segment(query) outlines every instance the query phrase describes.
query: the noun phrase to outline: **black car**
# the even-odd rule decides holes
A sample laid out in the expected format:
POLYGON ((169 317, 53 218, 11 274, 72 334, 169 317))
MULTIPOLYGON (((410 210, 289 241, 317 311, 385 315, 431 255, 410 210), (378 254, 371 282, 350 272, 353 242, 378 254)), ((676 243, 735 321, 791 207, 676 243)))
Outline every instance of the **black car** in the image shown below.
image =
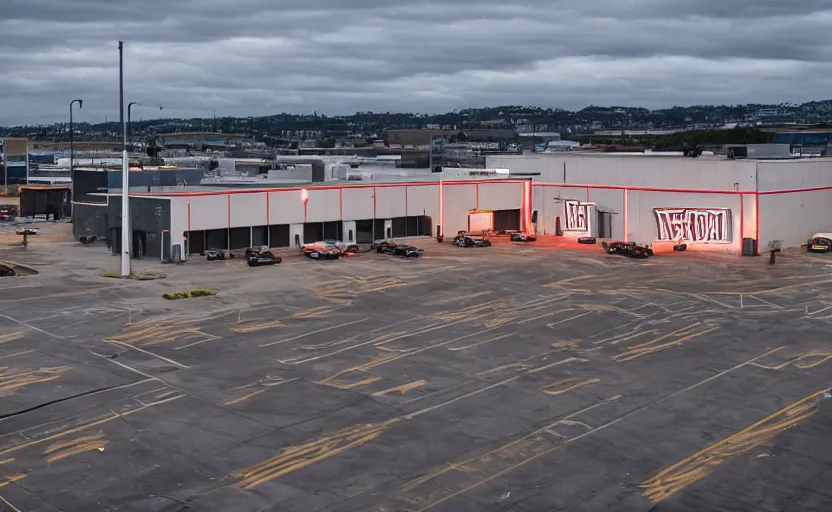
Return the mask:
MULTIPOLYGON (((225 252, 218 250, 205 250, 206 261, 225 260, 225 252)), ((246 255, 248 257, 248 249, 246 255)))
POLYGON ((453 245, 459 247, 487 247, 492 245, 490 241, 485 237, 472 237, 468 235, 457 235, 454 240, 453 245))
POLYGON ((282 258, 274 254, 267 248, 251 248, 246 249, 245 256, 247 262, 249 266, 274 265, 282 262, 282 258))
POLYGON ((511 232, 509 235, 510 241, 515 242, 532 242, 536 241, 536 237, 532 234, 529 234, 521 232, 511 232))
POLYGON ((423 250, 419 248, 410 245, 404 244, 398 244, 393 250, 392 254, 396 256, 401 256, 407 258, 416 258, 422 256, 423 250))
POLYGON ((637 244, 634 242, 618 242, 603 242, 602 246, 606 253, 611 254, 618 254, 630 257, 643 259, 653 255, 653 251, 651 247, 646 245, 637 244))
POLYGON ((375 245, 377 252, 381 254, 389 254, 408 258, 421 257, 423 250, 407 244, 385 241, 378 241, 373 245, 375 245))

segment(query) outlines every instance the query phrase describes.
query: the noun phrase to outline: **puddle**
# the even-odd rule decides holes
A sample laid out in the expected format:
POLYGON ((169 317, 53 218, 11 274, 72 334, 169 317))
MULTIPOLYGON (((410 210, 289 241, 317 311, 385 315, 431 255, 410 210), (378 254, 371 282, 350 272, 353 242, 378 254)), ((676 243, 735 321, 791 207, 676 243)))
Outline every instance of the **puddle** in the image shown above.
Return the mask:
POLYGON ((7 261, 0 261, 0 277, 30 276, 40 273, 30 267, 7 261))

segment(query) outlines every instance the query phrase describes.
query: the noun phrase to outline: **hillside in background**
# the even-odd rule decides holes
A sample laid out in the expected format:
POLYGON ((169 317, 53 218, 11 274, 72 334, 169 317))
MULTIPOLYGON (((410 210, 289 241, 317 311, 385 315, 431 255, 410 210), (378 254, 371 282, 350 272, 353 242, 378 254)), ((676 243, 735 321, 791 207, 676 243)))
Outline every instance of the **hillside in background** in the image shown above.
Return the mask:
MULTIPOLYGON (((346 116, 331 116, 315 113, 308 115, 283 113, 269 116, 176 119, 172 118, 133 121, 131 131, 136 134, 197 131, 215 131, 229 133, 242 133, 269 144, 288 139, 306 139, 371 138, 382 137, 384 131, 394 129, 443 129, 512 128, 519 132, 556 132, 568 137, 601 131, 622 130, 666 131, 679 130, 708 130, 735 124, 765 126, 792 124, 823 124, 832 121, 832 99, 798 104, 700 105, 651 110, 645 108, 614 106, 590 106, 577 111, 515 105, 467 109, 440 114, 429 114, 360 112, 346 116)), ((68 123, 57 123, 52 125, 24 126, 0 128, 0 136, 21 136, 36 140, 68 140, 68 123)), ((75 123, 76 140, 106 139, 119 140, 122 131, 117 122, 99 123, 75 123)))

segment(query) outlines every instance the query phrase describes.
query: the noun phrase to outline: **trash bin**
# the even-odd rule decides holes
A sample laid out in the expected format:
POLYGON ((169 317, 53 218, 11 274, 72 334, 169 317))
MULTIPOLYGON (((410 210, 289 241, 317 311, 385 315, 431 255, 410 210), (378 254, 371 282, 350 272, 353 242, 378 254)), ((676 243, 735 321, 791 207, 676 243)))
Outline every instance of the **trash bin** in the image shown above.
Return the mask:
POLYGON ((757 248, 757 240, 752 238, 742 238, 742 256, 754 256, 758 255, 757 248))

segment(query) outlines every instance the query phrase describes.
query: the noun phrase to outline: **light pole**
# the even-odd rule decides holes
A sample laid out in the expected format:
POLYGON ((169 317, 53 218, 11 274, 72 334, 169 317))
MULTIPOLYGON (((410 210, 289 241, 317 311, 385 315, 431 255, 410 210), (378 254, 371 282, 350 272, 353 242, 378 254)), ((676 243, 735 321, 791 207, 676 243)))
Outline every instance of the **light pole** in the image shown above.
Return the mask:
POLYGON ((79 109, 82 109, 83 101, 82 99, 75 99, 70 102, 69 109, 70 116, 69 119, 70 151, 70 169, 71 187, 72 187, 70 196, 71 198, 71 203, 75 201, 74 192, 74 183, 75 179, 74 172, 74 138, 73 115, 73 105, 77 102, 79 106, 79 109))
POLYGON ((160 106, 152 105, 148 105, 137 102, 132 102, 128 104, 127 113, 127 119, 126 136, 130 138, 130 132, 131 114, 132 106, 135 105, 143 107, 158 107, 159 110, 163 110, 163 106, 159 105, 160 106))
POLYGON ((120 253, 121 267, 121 277, 125 278, 130 276, 131 272, 131 239, 130 220, 129 197, 129 167, 127 147, 127 125, 124 116, 123 66, 123 42, 119 40, 119 86, 120 108, 120 122, 123 127, 122 164, 122 208, 120 253))

